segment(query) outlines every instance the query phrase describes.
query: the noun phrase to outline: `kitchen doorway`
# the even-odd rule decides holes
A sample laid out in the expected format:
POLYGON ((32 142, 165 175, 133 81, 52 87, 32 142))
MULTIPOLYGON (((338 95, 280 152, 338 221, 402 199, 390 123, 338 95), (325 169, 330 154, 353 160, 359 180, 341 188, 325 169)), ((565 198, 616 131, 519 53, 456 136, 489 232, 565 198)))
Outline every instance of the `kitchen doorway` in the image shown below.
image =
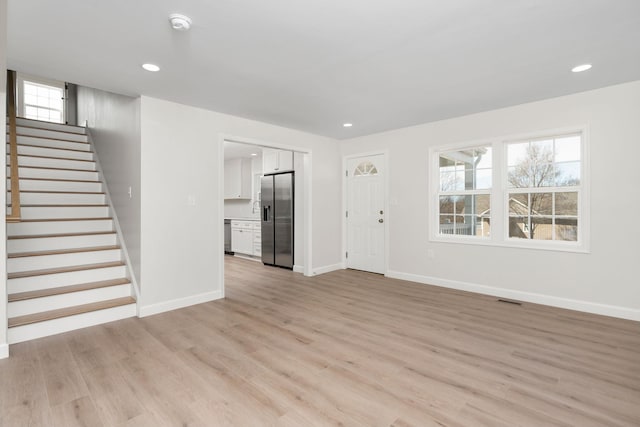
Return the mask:
POLYGON ((311 219, 311 151, 308 149, 235 136, 219 135, 219 185, 220 203, 219 208, 221 236, 225 235, 225 220, 230 223, 226 234, 231 236, 231 240, 221 254, 219 263, 221 272, 222 294, 224 298, 224 268, 225 252, 234 252, 238 256, 238 248, 242 251, 239 255, 263 262, 260 247, 261 232, 260 183, 265 166, 272 174, 290 170, 295 172, 295 193, 293 210, 295 214, 294 233, 293 271, 309 276, 312 275, 311 264, 311 219), (234 225, 239 229, 234 230, 236 236, 252 234, 252 239, 238 239, 239 247, 233 243, 234 225), (230 156, 227 150, 243 154, 236 156, 230 156))

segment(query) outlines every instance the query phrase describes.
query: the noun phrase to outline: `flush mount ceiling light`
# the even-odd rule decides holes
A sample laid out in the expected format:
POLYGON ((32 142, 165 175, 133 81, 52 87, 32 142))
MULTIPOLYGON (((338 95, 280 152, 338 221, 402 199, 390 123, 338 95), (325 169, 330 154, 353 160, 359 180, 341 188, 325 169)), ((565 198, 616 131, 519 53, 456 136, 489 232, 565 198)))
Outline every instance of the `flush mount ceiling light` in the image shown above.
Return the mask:
POLYGON ((348 127, 352 127, 354 125, 351 123, 345 123, 344 122, 343 127, 348 128, 348 127))
POLYGON ((592 65, 590 64, 584 64, 576 66, 570 70, 575 73, 583 72, 592 68, 592 65))
POLYGON ((160 70, 160 67, 154 64, 148 63, 146 63, 142 65, 142 68, 148 71, 152 72, 156 72, 160 70))
POLYGON ((179 31, 187 31, 191 28, 192 21, 189 17, 178 13, 169 15, 169 21, 173 29, 179 31))

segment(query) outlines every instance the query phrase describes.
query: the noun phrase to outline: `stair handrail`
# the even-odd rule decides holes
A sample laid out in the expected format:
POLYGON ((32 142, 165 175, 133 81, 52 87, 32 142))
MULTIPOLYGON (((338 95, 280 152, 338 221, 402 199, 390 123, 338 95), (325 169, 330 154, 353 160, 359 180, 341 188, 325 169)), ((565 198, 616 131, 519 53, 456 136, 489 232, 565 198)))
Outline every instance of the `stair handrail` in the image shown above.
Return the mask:
POLYGON ((9 138, 10 160, 11 204, 11 214, 7 215, 6 222, 19 222, 21 218, 19 175, 17 147, 16 114, 16 72, 12 70, 7 70, 7 110, 9 122, 9 138))

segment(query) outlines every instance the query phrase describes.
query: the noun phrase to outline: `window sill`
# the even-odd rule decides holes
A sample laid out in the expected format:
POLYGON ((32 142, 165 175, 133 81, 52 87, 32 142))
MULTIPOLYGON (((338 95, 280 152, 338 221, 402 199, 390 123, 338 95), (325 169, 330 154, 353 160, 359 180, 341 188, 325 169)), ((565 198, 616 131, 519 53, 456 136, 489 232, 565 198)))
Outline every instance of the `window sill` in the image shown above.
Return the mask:
POLYGON ((471 238, 463 236, 455 237, 449 237, 431 236, 428 242, 437 243, 443 243, 462 244, 480 246, 488 246, 506 248, 537 250, 574 253, 589 254, 590 250, 583 244, 578 244, 574 242, 558 242, 551 244, 545 241, 528 241, 530 240, 520 241, 511 239, 503 241, 495 241, 488 238, 471 238))

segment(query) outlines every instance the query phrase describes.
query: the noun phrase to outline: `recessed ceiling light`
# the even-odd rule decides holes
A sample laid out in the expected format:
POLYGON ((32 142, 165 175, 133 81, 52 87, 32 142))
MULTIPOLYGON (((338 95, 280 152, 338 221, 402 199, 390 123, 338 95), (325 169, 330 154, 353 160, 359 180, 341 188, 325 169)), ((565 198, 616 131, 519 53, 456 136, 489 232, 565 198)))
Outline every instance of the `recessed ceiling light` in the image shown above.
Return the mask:
POLYGON ((142 68, 148 71, 152 72, 156 72, 160 70, 160 67, 154 64, 148 63, 146 63, 142 65, 142 68))
POLYGON ((583 65, 579 65, 573 68, 572 69, 571 71, 575 73, 583 72, 584 71, 588 70, 593 67, 592 66, 591 64, 581 64, 583 65))
POLYGON ((251 156, 257 156, 257 153, 251 153, 251 156))
POLYGON ((343 127, 351 127, 354 125, 351 123, 345 123, 344 122, 343 127))
POLYGON ((178 13, 169 15, 169 20, 171 25, 174 30, 181 31, 188 31, 193 21, 189 17, 178 13))

